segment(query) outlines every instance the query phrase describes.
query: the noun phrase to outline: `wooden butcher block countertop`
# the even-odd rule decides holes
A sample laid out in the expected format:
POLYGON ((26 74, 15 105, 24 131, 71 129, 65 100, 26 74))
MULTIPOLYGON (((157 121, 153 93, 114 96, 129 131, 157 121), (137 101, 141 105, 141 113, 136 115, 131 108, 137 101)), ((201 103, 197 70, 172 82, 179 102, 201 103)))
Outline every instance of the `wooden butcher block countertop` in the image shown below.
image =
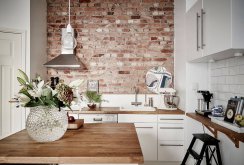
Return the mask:
POLYGON ((124 111, 119 109, 121 108, 117 107, 99 107, 101 108, 92 109, 92 110, 88 108, 84 108, 81 110, 74 110, 72 113, 70 110, 70 113, 85 114, 165 114, 180 115, 184 115, 185 113, 185 112, 179 109, 175 110, 165 110, 157 109, 154 111, 124 111))
POLYGON ((79 163, 81 164, 86 163, 114 163, 112 164, 120 163, 127 163, 139 164, 143 163, 143 156, 134 125, 132 124, 114 124, 110 123, 108 124, 102 123, 104 124, 84 124, 84 127, 77 130, 68 130, 61 139, 53 142, 43 143, 39 143, 32 140, 28 135, 26 130, 21 131, 4 139, 0 140, 0 163, 70 163, 79 163))

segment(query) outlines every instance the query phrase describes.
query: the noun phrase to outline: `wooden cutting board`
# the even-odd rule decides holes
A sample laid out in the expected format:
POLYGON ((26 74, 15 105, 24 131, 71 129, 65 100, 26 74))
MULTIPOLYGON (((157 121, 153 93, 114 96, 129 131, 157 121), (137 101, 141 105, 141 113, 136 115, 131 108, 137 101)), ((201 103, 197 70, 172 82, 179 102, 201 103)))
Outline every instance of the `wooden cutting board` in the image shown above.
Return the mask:
POLYGON ((75 121, 74 122, 70 122, 68 125, 68 129, 78 129, 83 126, 84 122, 84 119, 75 119, 75 121))

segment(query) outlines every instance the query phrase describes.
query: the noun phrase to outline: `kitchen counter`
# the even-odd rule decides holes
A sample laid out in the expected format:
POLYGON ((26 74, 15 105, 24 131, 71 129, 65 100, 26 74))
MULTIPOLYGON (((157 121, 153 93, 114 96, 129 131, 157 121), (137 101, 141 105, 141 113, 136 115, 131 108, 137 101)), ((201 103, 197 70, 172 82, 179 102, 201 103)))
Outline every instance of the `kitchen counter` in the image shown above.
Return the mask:
POLYGON ((217 133, 218 131, 223 133, 229 137, 235 144, 236 147, 239 148, 239 141, 242 142, 244 142, 244 133, 238 133, 231 130, 222 126, 211 121, 211 119, 195 113, 186 113, 186 117, 187 116, 197 121, 202 123, 205 127, 209 129, 209 130, 217 139, 217 133))
POLYGON ((132 124, 106 124, 85 124, 84 127, 77 130, 68 130, 61 139, 53 142, 43 143, 38 143, 32 140, 28 135, 26 130, 21 131, 10 136, 4 139, 0 140, 0 163, 56 163, 56 164, 60 163, 69 164, 73 163, 86 164, 100 164, 105 163, 122 164, 139 164, 143 163, 143 156, 134 125, 132 124))
POLYGON ((156 109, 156 111, 123 111, 118 107, 99 107, 101 108, 97 108, 93 110, 92 110, 88 108, 84 108, 81 110, 75 110, 70 113, 77 114, 162 114, 179 115, 184 115, 185 113, 185 112, 179 109, 175 110, 162 110, 156 109))

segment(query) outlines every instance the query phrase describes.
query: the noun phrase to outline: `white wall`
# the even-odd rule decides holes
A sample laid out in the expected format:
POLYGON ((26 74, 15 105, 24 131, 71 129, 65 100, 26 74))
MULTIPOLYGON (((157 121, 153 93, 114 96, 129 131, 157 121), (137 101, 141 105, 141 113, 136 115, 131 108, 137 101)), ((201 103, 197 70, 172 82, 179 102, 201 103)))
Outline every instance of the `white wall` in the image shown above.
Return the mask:
POLYGON ((174 10, 174 31, 175 35, 174 40, 174 75, 175 73, 174 81, 174 85, 177 92, 177 94, 180 98, 179 107, 180 109, 185 110, 186 96, 186 62, 185 43, 185 1, 183 0, 175 0, 174 3, 175 3, 174 10))
POLYGON ((30 20, 30 41, 31 39, 30 46, 30 57, 31 77, 35 79, 37 73, 39 75, 44 79, 46 79, 47 75, 46 71, 46 67, 42 65, 47 62, 47 22, 46 18, 47 14, 47 9, 46 0, 31 0, 30 7, 30 13, 31 11, 30 20))
MULTIPOLYGON (((236 58, 232 58, 224 60, 218 61, 215 63, 211 63, 210 68, 211 85, 211 89, 214 93, 214 100, 213 100, 215 105, 223 105, 225 109, 227 105, 227 101, 231 98, 229 97, 240 96, 244 97, 244 57, 234 57, 236 58)), ((221 149, 223 157, 224 162, 225 164, 238 165, 243 164, 244 160, 243 154, 244 152, 244 143, 240 142, 240 149, 236 148, 231 140, 227 138, 227 136, 221 133, 220 133, 218 137, 221 142, 221 149)))
POLYGON ((30 72, 30 0, 0 0, 0 27, 2 28, 18 30, 22 30, 26 32, 26 59, 27 57, 26 70, 27 74, 31 73, 30 72))

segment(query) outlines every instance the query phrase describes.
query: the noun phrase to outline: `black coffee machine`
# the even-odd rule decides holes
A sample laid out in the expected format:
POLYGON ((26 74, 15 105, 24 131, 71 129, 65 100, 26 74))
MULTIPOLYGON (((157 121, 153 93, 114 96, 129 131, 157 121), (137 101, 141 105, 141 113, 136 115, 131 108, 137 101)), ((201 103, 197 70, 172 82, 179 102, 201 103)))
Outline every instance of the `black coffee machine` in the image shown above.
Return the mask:
POLYGON ((210 91, 204 90, 201 90, 197 91, 197 93, 201 93, 203 97, 203 99, 198 99, 198 108, 195 112, 202 115, 207 116, 210 114, 211 114, 212 110, 210 110, 209 106, 209 102, 210 104, 212 97, 213 99, 213 93, 208 92, 210 91))

